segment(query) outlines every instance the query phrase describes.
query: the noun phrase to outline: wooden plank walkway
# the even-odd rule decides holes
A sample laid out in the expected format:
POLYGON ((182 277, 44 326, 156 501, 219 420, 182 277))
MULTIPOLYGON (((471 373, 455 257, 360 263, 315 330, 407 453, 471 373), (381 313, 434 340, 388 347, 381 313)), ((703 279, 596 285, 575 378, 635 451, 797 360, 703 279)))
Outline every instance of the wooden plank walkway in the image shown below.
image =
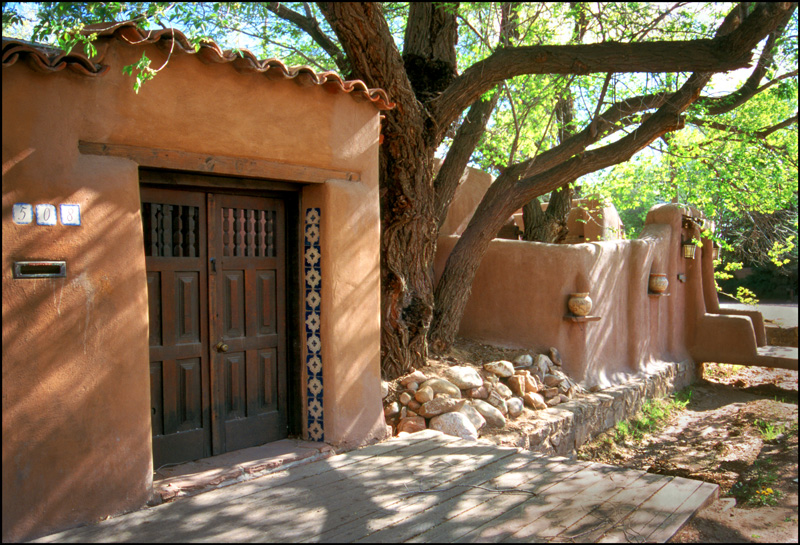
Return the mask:
POLYGON ((717 485, 557 457, 548 457, 482 442, 472 442, 430 431, 424 431, 152 508, 140 510, 92 525, 40 538, 37 542, 516 542, 545 541, 667 541, 701 508, 718 497, 717 485))

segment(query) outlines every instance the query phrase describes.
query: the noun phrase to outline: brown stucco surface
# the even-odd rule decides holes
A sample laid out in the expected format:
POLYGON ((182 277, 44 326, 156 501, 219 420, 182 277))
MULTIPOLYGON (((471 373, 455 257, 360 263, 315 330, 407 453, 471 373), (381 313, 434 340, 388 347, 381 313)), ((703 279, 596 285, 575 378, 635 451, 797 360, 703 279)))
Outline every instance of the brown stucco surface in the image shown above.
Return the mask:
MULTIPOLYGON (((545 352, 553 345, 562 353, 565 371, 576 379, 603 386, 625 382, 635 375, 649 372, 653 364, 662 361, 718 362, 796 368, 797 363, 757 353, 757 348, 765 343, 763 320, 759 312, 720 310, 713 281, 713 265, 710 239, 704 239, 695 259, 682 258, 681 242, 700 233, 682 225, 684 216, 702 218, 698 210, 682 205, 664 204, 651 209, 639 238, 576 244, 549 244, 497 239, 493 240, 477 272, 459 332, 463 336, 481 341, 545 352), (590 314, 600 320, 578 323, 566 319, 569 293, 589 292, 593 305, 590 314), (669 283, 666 297, 648 294, 649 273, 666 273, 669 283)), ((436 261, 436 275, 438 279, 459 236, 441 236, 436 261)), ((617 215, 604 211, 599 230, 619 221, 617 215)))
MULTIPOLYGON (((21 62, 3 68, 3 164, 30 148, 33 152, 3 176, 3 541, 14 541, 34 537, 142 506, 149 496, 152 480, 147 299, 137 163, 123 158, 80 155, 78 140, 277 161, 360 173, 359 182, 334 182, 302 186, 301 208, 322 208, 322 346, 325 383, 325 439, 330 443, 356 445, 380 439, 384 434, 379 385, 379 223, 377 190, 379 113, 370 101, 358 103, 348 93, 332 93, 321 85, 303 86, 292 80, 271 81, 257 72, 239 72, 229 63, 203 63, 197 55, 173 55, 167 68, 134 95, 131 78, 121 74, 121 67, 138 61, 144 50, 158 67, 169 53, 152 45, 133 46, 113 41, 102 62, 111 67, 103 76, 87 77, 69 70, 39 74, 21 62), (10 218, 13 203, 81 204, 82 226, 15 225, 10 218), (17 281, 11 277, 14 260, 55 259, 67 261, 67 278, 17 281)), ((302 294, 303 278, 294 282, 302 294)))

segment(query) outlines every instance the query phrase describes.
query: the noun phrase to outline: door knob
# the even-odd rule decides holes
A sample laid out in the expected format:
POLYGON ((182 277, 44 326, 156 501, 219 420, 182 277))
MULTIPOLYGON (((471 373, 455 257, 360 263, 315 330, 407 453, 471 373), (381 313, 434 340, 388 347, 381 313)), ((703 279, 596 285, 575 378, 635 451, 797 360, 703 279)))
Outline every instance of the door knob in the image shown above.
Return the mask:
POLYGON ((215 345, 216 350, 219 352, 226 352, 229 350, 229 346, 223 342, 221 341, 215 345))

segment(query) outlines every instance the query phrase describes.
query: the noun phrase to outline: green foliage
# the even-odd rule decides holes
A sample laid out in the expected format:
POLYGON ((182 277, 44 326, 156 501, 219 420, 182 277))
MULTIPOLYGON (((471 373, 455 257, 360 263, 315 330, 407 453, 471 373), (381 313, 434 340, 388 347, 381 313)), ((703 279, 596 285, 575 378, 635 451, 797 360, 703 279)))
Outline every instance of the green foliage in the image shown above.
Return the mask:
POLYGON ((755 424, 762 437, 765 441, 773 441, 784 433, 788 430, 784 424, 775 424, 771 422, 759 419, 755 419, 755 424))
POLYGON ((782 495, 781 490, 774 490, 770 485, 774 484, 778 479, 778 475, 775 469, 767 462, 760 460, 756 460, 753 465, 752 469, 736 483, 732 486, 731 493, 741 503, 757 507, 764 506, 775 506, 782 495))
POLYGON ((690 402, 692 395, 692 388, 686 388, 674 395, 673 399, 659 399, 645 400, 640 411, 632 418, 626 421, 621 421, 616 424, 615 431, 615 438, 617 442, 633 441, 638 442, 647 434, 661 429, 673 413, 684 410, 690 402))

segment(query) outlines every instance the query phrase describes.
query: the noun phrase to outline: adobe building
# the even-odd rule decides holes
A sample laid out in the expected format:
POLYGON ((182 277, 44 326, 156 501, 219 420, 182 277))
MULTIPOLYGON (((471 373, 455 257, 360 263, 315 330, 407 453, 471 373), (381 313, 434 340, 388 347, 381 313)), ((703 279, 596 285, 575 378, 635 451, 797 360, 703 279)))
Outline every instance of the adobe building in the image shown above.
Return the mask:
POLYGON ((3 489, 3 541, 30 539, 143 506, 151 493, 153 470, 161 465, 210 456, 292 436, 353 448, 386 436, 380 396, 380 336, 378 155, 381 111, 392 107, 383 91, 304 67, 290 69, 275 59, 260 61, 248 53, 242 58, 206 43, 196 52, 183 35, 170 29, 144 33, 128 22, 99 29, 98 56, 92 59, 13 40, 3 42, 3 394, 2 399, 3 489), (162 70, 137 93, 122 67, 136 63, 144 52, 162 70))

